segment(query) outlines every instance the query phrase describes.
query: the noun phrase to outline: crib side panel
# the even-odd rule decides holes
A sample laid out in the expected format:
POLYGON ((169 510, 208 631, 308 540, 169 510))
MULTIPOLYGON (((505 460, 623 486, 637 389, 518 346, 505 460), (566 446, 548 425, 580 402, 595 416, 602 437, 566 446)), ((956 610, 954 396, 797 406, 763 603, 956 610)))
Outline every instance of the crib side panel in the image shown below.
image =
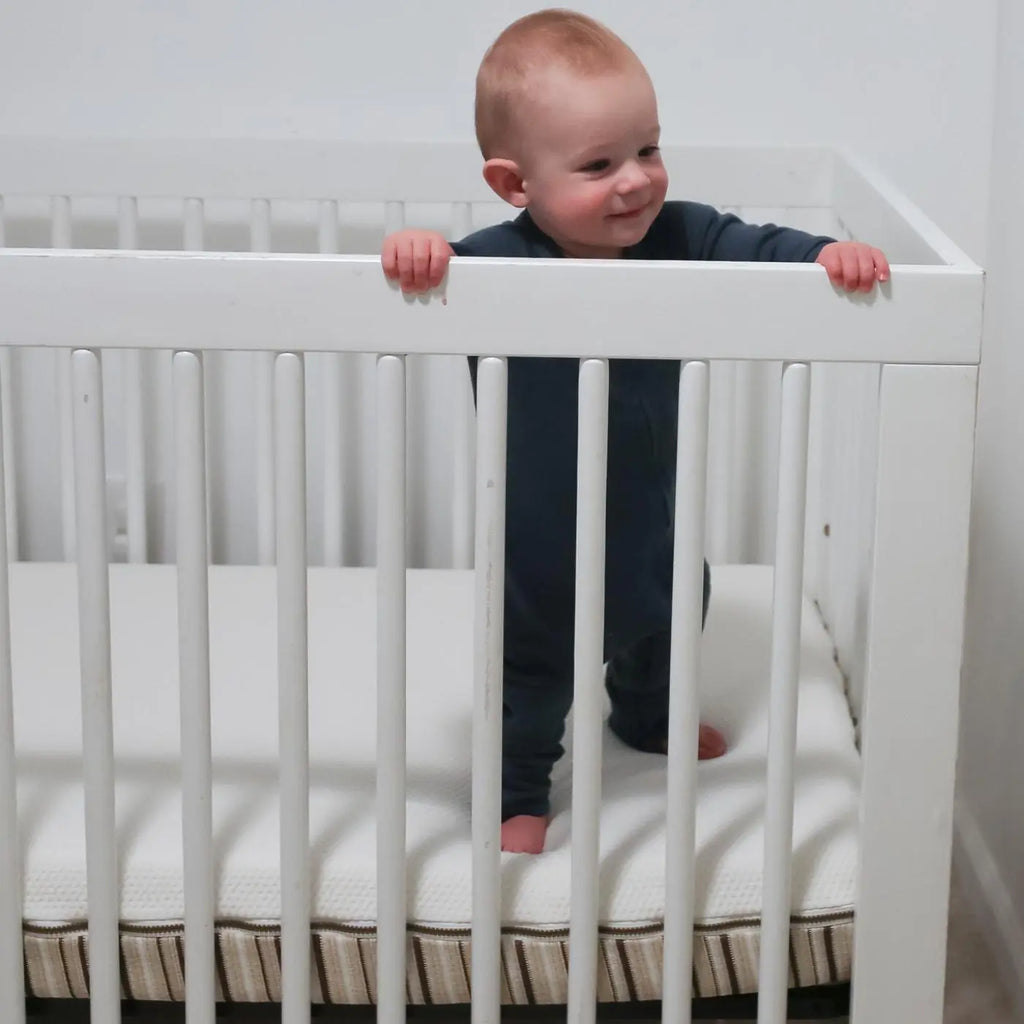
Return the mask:
MULTIPOLYGON (((75 245, 180 249, 182 244, 237 251, 352 252, 376 248, 385 228, 384 203, 352 201, 385 194, 387 182, 361 183, 360 163, 336 188, 348 201, 240 199, 258 188, 270 194, 291 174, 291 198, 304 193, 302 166, 270 158, 255 178, 218 179, 218 168, 231 154, 213 147, 193 167, 207 176, 190 181, 197 191, 235 196, 217 201, 77 199, 69 206, 75 245), (325 247, 324 206, 332 207, 334 219, 325 247), (131 230, 126 230, 125 210, 131 206, 131 230)), ((717 562, 767 562, 772 559, 778 362, 713 360, 710 488, 707 529, 709 556, 717 562)), ((313 563, 369 564, 373 561, 374 523, 369 502, 374 425, 365 398, 372 385, 372 356, 309 354, 310 556, 313 563)), ((104 363, 113 558, 173 559, 173 525, 170 507, 169 357, 164 353, 128 353, 111 353, 104 363), (146 438, 141 445, 133 435, 141 419, 146 438)), ((408 361, 411 434, 409 552, 413 565, 439 566, 468 563, 471 500, 463 481, 472 457, 472 430, 467 431, 468 377, 462 357, 411 356, 408 361)), ((741 161, 733 148, 669 148, 666 153, 678 194, 721 204, 726 197, 742 201, 726 207, 751 223, 779 222, 811 232, 842 236, 846 229, 830 205, 839 185, 858 174, 826 152, 804 147, 754 150, 741 161), (768 196, 790 200, 787 206, 764 206, 768 196)), ((261 559, 259 508, 265 508, 266 476, 248 450, 266 416, 250 399, 259 356, 241 352, 208 352, 212 557, 219 562, 253 562, 261 559)), ((33 510, 24 527, 26 558, 61 557, 68 545, 50 521, 62 502, 47 476, 46 461, 27 457, 49 443, 50 412, 33 428, 32 410, 26 410, 18 460, 27 493, 17 503, 33 510)), ((456 204, 465 215, 452 217, 452 203, 392 203, 409 223, 421 223, 457 235, 506 215, 504 209, 478 201, 456 204)), ((45 244, 53 212, 16 197, 8 202, 7 244, 45 244)), ((161 191, 177 180, 150 152, 130 150, 123 155, 137 188, 161 191)), ((46 395, 55 383, 41 363, 54 355, 34 351, 19 357, 30 367, 22 394, 46 395)), ((102 147, 88 148, 77 190, 94 191, 103 183, 102 147)), ((30 145, 3 167, 15 186, 18 170, 46 164, 50 143, 40 142, 37 154, 30 145)), ((467 154, 444 150, 432 157, 436 180, 452 176, 467 154)), ((313 180, 344 157, 347 149, 311 149, 313 180)), ((688 356, 711 352, 719 339, 704 332, 688 356)), ((443 193, 434 188, 419 198, 434 199, 443 193)), ((68 180, 48 182, 70 191, 68 180)))
POLYGON ((875 365, 817 364, 813 381, 811 451, 807 507, 806 592, 816 604, 833 640, 836 658, 847 683, 848 697, 855 722, 860 720, 864 685, 871 564, 875 518, 875 494, 877 463, 880 367, 875 365))
MULTIPOLYGON (((803 338, 803 349, 817 357, 868 358, 886 349, 897 326, 907 334, 900 351, 908 358, 923 347, 912 340, 920 326, 915 311, 925 295, 937 297, 933 316, 942 317, 946 305, 981 286, 979 281, 965 276, 955 288, 916 274, 900 280, 901 299, 869 309, 861 302, 832 294, 816 268, 773 265, 754 267, 696 265, 686 268, 659 263, 648 267, 566 265, 556 288, 537 263, 503 266, 461 265, 458 270, 468 275, 456 296, 454 267, 445 310, 441 297, 415 308, 390 295, 378 281, 359 283, 361 275, 376 273, 376 262, 344 264, 284 257, 244 258, 171 257, 175 273, 165 276, 158 262, 143 272, 144 259, 120 282, 128 301, 141 303, 132 314, 120 299, 95 306, 88 282, 102 266, 98 259, 92 271, 67 290, 66 304, 88 292, 93 314, 82 313, 81 323, 111 323, 110 331, 123 333, 122 339, 111 337, 112 344, 126 344, 132 334, 124 325, 133 316, 157 317, 165 336, 188 342, 202 324, 204 348, 221 348, 211 367, 211 387, 216 391, 218 362, 232 360, 233 368, 224 374, 224 388, 238 388, 242 411, 238 420, 211 418, 211 438, 216 451, 221 436, 241 438, 244 452, 260 431, 245 374, 230 347, 267 348, 273 341, 284 347, 300 322, 307 347, 323 344, 369 349, 449 347, 459 352, 487 346, 497 315, 524 345, 519 354, 544 350, 545 339, 560 339, 563 354, 581 350, 588 335, 608 336, 608 323, 620 323, 620 333, 628 333, 624 304, 594 302, 594 292, 630 295, 630 302, 662 309, 663 315, 644 339, 643 355, 680 354, 681 347, 692 345, 694 357, 708 351, 724 355, 749 355, 743 362, 757 362, 800 351, 786 348, 803 338), (725 298, 733 285, 743 291, 751 282, 760 281, 748 312, 726 315, 725 298), (507 290, 497 289, 498 272, 512 280, 511 291, 534 296, 529 318, 509 305, 507 290), (297 290, 295 303, 283 310, 272 298, 277 288, 297 290), (761 313, 777 312, 770 339, 758 336, 761 313), (186 289, 169 305, 158 282, 178 283, 186 289), (241 293, 217 291, 229 279, 245 283, 241 293), (177 320, 169 324, 147 302, 158 294, 162 311, 177 320), (825 327, 834 321, 842 325, 840 342, 825 327), (573 330, 566 333, 566 310, 572 310, 573 330), (488 305, 505 295, 502 305, 488 314, 488 305), (801 331, 818 330, 823 337, 810 339, 801 331), (878 326, 881 336, 858 333, 878 326), (382 322, 374 321, 369 309, 378 309, 382 322), (260 321, 261 302, 270 321, 260 321), (535 316, 538 325, 534 336, 529 333, 535 316), (363 311, 359 317, 348 317, 351 309, 363 311), (425 335, 411 329, 422 322, 425 335), (335 309, 335 315, 326 316, 327 305, 335 309), (381 297, 371 301, 370 287, 381 297), (162 271, 152 278, 153 267, 162 271)), ((243 476, 249 461, 233 459, 231 448, 212 477, 225 485, 214 489, 212 498, 252 505, 243 476)), ((412 387, 413 408, 423 428, 416 436, 428 437, 444 423, 446 447, 451 448, 454 403, 434 415, 412 387)), ((420 473, 411 489, 420 508, 431 508, 424 494, 428 479, 450 487, 453 465, 448 457, 432 473, 420 473)), ((236 544, 243 533, 213 530, 213 556, 216 561, 235 561, 220 545, 236 544)), ((0 293, 15 303, 39 305, 18 289, 16 280, 0 277, 0 293)), ((946 333, 968 329, 967 314, 945 324, 946 333)), ((415 564, 432 564, 423 551, 417 551, 414 534, 411 554, 415 564)), ((118 256, 107 267, 114 279, 121 275, 115 268, 135 261, 118 256)), ((461 374, 460 386, 465 394, 465 364, 455 356, 450 362, 461 374)), ((64 329, 81 321, 73 311, 64 309, 64 329)), ((426 457, 413 461, 417 471, 429 465, 426 457)), ((107 337, 109 331, 93 326, 93 335, 107 337)), ((749 405, 740 402, 733 411, 747 413, 749 405)), ((621 353, 613 339, 603 347, 621 353)), ((729 558, 742 561, 751 556, 742 552, 729 558)), ((15 307, 6 314, 13 320, 19 315, 15 307)), ((960 350, 970 355, 969 347, 957 341, 960 350)))

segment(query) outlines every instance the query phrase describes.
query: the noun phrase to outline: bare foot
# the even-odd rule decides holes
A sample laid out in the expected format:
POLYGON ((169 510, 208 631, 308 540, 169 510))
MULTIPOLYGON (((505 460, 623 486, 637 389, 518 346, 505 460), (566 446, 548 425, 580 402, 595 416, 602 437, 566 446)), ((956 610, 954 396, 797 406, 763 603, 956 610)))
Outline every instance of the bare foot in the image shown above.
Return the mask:
MULTIPOLYGON (((698 747, 698 760, 708 760, 720 757, 727 752, 727 746, 724 736, 715 728, 702 723, 699 728, 698 747)), ((662 752, 667 754, 667 739, 663 743, 662 752)))
POLYGON ((726 741, 722 733, 713 727, 701 723, 699 728, 698 749, 698 760, 705 760, 715 759, 725 754, 727 749, 726 741))
POLYGON ((547 817, 528 815, 516 815, 501 824, 501 851, 536 854, 543 851, 548 821, 547 817))

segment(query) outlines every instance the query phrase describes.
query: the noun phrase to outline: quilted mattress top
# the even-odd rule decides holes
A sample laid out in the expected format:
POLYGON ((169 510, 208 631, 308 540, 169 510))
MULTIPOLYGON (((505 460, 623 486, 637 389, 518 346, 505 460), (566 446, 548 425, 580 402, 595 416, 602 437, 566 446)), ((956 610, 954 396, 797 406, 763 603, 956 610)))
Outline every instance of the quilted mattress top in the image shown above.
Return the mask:
MULTIPOLYGON (((310 835, 314 920, 371 923, 375 916, 375 570, 314 568, 309 571, 310 835)), ((273 922, 279 914, 276 578, 273 568, 213 567, 210 577, 213 802, 217 913, 220 918, 273 922)), ((183 918, 176 573, 173 566, 111 566, 117 829, 121 919, 133 922, 167 922, 183 918)), ((19 564, 12 567, 12 630, 19 807, 26 881, 24 917, 35 922, 81 921, 87 909, 75 567, 71 565, 19 564)), ((421 925, 462 926, 471 920, 470 781, 473 579, 469 571, 413 570, 408 573, 408 917, 421 925)), ((723 730, 731 748, 725 757, 698 767, 696 918, 704 922, 760 915, 772 575, 771 567, 727 566, 713 569, 714 592, 703 643, 702 718, 723 730)), ((853 904, 859 759, 840 674, 833 662, 831 641, 811 603, 804 605, 794 829, 793 908, 801 913, 849 907, 853 904)), ((662 918, 664 887, 665 758, 629 750, 605 730, 599 919, 604 924, 648 923, 662 918)), ((570 912, 571 744, 555 770, 548 850, 538 857, 502 854, 503 916, 509 925, 565 926, 570 912)))

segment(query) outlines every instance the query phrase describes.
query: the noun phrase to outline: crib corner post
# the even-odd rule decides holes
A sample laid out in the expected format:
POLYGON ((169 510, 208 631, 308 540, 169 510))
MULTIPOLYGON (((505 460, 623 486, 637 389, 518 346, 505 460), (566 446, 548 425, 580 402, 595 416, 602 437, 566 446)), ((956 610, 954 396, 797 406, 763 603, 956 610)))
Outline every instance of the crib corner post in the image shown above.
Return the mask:
POLYGON ((4 406, 0 411, 0 1018, 13 1024, 25 1024, 25 975, 23 970, 22 899, 22 859, 18 812, 12 663, 11 653, 9 557, 6 517, 5 470, 7 455, 3 448, 6 437, 2 421, 7 410, 4 406))
POLYGON ((861 841, 853 967, 852 1024, 942 1024, 950 861, 977 378, 977 366, 885 365, 882 370, 879 399, 878 471, 862 754, 861 841))

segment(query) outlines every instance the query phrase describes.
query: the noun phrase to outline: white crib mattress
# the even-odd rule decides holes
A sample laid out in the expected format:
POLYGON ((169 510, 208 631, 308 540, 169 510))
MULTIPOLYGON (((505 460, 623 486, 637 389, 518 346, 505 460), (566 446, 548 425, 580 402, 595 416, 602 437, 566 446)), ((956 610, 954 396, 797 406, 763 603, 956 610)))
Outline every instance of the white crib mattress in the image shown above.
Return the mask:
MULTIPOLYGON (((309 571, 311 846, 318 999, 373 1003, 373 924, 375 912, 375 571, 315 569, 309 571)), ((272 568, 216 567, 210 573, 214 831, 221 999, 277 999, 278 898, 276 578, 272 568)), ((30 989, 39 996, 84 996, 86 888, 75 567, 21 563, 12 567, 12 625, 19 806, 24 851, 26 939, 30 989)), ((118 847, 126 996, 181 999, 182 878, 175 568, 119 565, 111 568, 118 847)), ((471 915, 470 752, 473 592, 471 572, 414 569, 408 576, 408 860, 411 1002, 462 1002, 468 1000, 467 957, 471 915)), ((702 718, 724 730, 729 754, 699 767, 695 978, 698 995, 728 994, 755 990, 760 906, 772 573, 769 567, 724 567, 713 571, 713 597, 703 644, 702 718)), ((827 634, 813 607, 805 601, 794 822, 792 985, 848 979, 854 887, 859 761, 842 682, 827 634)), ((604 999, 656 999, 660 984, 664 860, 665 758, 629 750, 605 730, 600 903, 604 999)), ((502 855, 506 999, 510 1002, 563 1002, 570 884, 571 752, 556 766, 547 850, 542 856, 502 855)))

